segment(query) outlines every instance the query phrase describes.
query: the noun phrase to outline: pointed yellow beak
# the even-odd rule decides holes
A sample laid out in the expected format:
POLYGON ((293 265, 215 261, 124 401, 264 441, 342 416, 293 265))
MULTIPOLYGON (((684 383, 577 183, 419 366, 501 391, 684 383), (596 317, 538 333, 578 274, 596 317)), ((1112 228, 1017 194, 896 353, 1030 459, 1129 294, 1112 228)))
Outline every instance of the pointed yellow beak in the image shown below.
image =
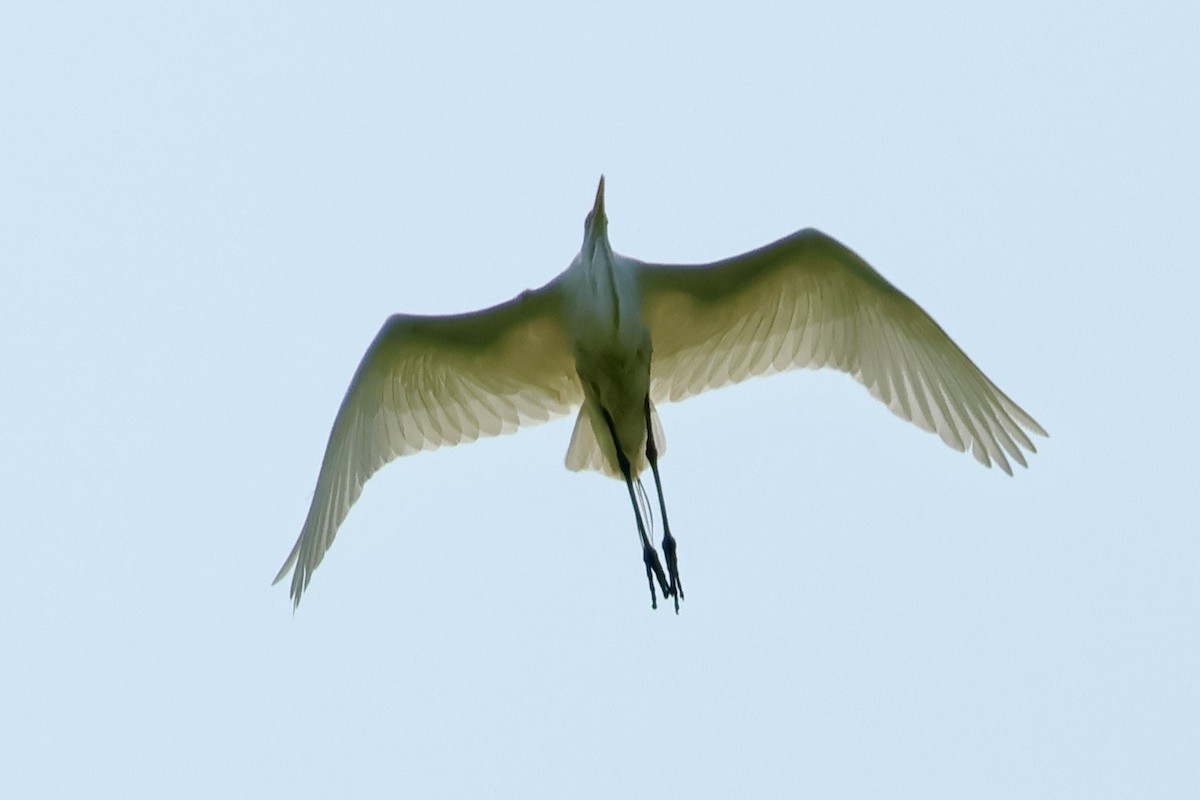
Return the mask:
POLYGON ((605 178, 601 174, 592 212, 593 217, 605 217, 604 206, 604 200, 605 178))

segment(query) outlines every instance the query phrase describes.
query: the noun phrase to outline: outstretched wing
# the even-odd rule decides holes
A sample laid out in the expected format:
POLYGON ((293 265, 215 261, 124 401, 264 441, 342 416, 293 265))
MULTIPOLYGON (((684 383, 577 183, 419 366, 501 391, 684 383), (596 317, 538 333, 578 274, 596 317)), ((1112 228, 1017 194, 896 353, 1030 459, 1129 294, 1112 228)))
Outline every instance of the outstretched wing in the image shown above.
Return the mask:
POLYGON ((474 313, 442 317, 395 315, 386 322, 360 362, 334 421, 309 511, 300 535, 274 582, 278 582, 294 567, 290 594, 296 605, 367 479, 383 465, 399 456, 501 434, 564 415, 583 400, 564 323, 562 289, 557 282, 538 290, 527 292, 506 303, 474 313))
POLYGON ((1011 475, 1010 458, 1025 466, 1023 450, 1037 451, 1025 431, 1045 436, 1043 428, 993 384, 927 313, 845 246, 818 231, 809 228, 757 250, 727 260, 699 266, 641 265, 642 313, 652 337, 651 397, 657 402, 675 401, 754 376, 799 367, 833 367, 850 374, 900 417, 939 435, 946 444, 960 451, 970 449, 977 460, 989 467, 993 461, 1011 475))

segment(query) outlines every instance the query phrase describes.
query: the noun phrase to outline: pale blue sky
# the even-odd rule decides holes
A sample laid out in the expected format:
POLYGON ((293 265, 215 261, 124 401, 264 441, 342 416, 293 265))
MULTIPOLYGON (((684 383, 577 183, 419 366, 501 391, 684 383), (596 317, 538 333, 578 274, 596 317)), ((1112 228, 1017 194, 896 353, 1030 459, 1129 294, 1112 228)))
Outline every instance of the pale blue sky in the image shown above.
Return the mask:
POLYGON ((6 3, 0 11, 0 536, 0 795, 7 797, 1194 797, 1200 794, 1200 550, 1196 509, 1200 175, 1200 13, 1194 4, 786 4, 760 10, 679 3, 503 6, 235 3, 6 3), (1011 480, 898 420, 844 375, 805 372, 756 381, 661 410, 670 448, 663 475, 688 595, 680 616, 650 609, 627 497, 619 483, 562 469, 570 422, 396 462, 371 481, 294 617, 285 587, 268 585, 299 531, 335 410, 362 352, 388 313, 472 310, 545 282, 573 258, 599 173, 606 173, 613 246, 638 258, 693 262, 731 255, 812 224, 846 242, 931 312, 984 370, 1053 434, 1011 480))

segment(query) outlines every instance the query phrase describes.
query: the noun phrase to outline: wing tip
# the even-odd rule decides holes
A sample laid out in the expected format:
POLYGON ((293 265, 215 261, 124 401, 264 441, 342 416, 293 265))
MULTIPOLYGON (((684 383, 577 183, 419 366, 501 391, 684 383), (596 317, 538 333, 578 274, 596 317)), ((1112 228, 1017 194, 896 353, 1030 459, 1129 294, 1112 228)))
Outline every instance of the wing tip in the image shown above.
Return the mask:
POLYGON ((298 541, 271 583, 272 587, 278 584, 291 573, 292 579, 289 593, 293 607, 293 613, 295 613, 307 583, 307 578, 312 575, 309 569, 306 574, 299 564, 299 556, 300 546, 304 536, 298 541))

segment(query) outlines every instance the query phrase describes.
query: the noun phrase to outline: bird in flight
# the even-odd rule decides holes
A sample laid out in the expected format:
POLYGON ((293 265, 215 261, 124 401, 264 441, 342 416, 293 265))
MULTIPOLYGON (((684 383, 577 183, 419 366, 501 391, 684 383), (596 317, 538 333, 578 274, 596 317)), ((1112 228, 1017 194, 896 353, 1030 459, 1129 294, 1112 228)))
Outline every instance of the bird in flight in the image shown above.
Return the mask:
POLYGON ((586 215, 582 248, 566 270, 542 287, 481 311, 449 316, 394 315, 387 320, 359 364, 334 421, 302 532, 274 581, 292 572, 290 595, 296 606, 367 479, 393 458, 513 431, 578 411, 565 462, 570 471, 595 470, 624 481, 631 499, 652 603, 657 608, 656 585, 677 611, 683 596, 676 541, 669 527, 658 462, 666 447, 655 404, 681 400, 707 390, 788 369, 832 367, 851 375, 896 415, 938 435, 947 445, 1012 474, 1010 460, 1026 466, 1023 450, 1037 452, 1027 432, 1047 436, 1042 427, 995 386, 928 314, 847 247, 815 229, 805 229, 746 254, 703 265, 648 264, 616 253, 610 246, 602 175, 592 210, 586 215), (648 466, 653 475, 663 530, 661 560, 648 534, 649 508, 642 509, 640 476, 648 466))

